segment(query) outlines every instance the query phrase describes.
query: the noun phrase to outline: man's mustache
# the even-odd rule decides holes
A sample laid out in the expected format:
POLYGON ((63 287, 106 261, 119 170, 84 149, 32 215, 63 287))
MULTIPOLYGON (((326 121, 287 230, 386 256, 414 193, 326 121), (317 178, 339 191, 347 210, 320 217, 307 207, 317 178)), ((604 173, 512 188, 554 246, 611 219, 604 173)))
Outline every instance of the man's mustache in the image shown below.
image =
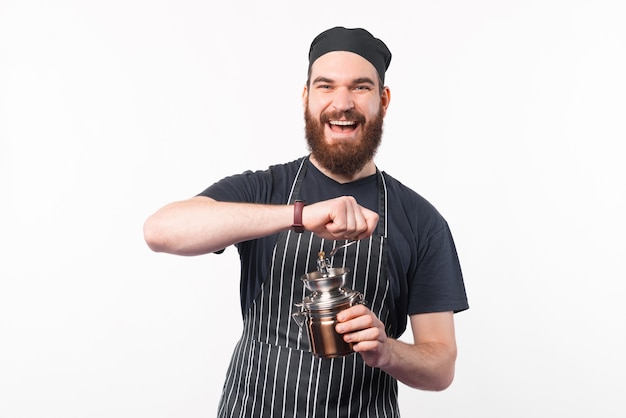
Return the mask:
POLYGON ((352 121, 356 122, 360 124, 365 124, 366 119, 364 115, 356 111, 352 110, 345 111, 338 111, 323 113, 320 117, 320 123, 325 124, 332 120, 343 120, 352 121))

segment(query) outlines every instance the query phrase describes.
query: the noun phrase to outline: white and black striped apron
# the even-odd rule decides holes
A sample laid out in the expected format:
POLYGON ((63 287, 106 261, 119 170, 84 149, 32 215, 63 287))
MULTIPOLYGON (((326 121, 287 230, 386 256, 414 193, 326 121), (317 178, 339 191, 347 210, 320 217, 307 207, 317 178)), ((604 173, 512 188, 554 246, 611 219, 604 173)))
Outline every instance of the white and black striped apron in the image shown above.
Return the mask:
MULTIPOLYGON (((287 417, 400 417, 397 401, 397 380, 379 369, 367 366, 359 354, 329 359, 316 358, 310 351, 307 335, 292 318, 292 313, 298 310, 293 304, 301 302, 307 293, 300 278, 306 273, 315 270, 318 251, 329 251, 344 242, 326 241, 309 232, 298 234, 290 231, 280 233, 274 252, 269 275, 264 282, 259 294, 245 316, 243 334, 236 347, 231 360, 218 409, 218 417, 252 418, 287 417)), ((334 267, 348 267, 350 272, 345 287, 362 292, 369 308, 386 324, 389 313, 387 298, 389 294, 386 253, 386 189, 382 174, 378 171, 379 221, 377 231, 371 237, 341 251, 331 262, 334 267)), ((308 161, 305 157, 292 187, 289 203, 297 199, 308 161)), ((388 328, 388 335, 394 335, 393 330, 388 328)))

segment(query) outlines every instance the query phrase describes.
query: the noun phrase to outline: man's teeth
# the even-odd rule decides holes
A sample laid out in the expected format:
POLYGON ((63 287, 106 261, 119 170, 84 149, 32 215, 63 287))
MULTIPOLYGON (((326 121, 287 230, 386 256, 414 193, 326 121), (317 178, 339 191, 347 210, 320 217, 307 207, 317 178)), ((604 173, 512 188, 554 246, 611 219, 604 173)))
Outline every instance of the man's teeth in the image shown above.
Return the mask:
POLYGON ((345 126, 354 125, 357 123, 354 121, 330 121, 329 123, 332 125, 336 125, 345 126))

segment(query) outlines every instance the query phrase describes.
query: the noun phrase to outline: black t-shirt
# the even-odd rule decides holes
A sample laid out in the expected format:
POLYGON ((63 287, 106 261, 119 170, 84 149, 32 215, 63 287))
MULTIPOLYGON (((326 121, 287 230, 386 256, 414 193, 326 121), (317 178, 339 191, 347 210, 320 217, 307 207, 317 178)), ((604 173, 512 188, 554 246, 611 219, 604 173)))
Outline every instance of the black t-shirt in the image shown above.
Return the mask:
MULTIPOLYGON (((431 204, 418 194, 387 174, 383 172, 388 195, 387 213, 388 231, 388 275, 395 313, 390 316, 396 320, 394 329, 399 330, 399 336, 405 329, 407 315, 422 313, 450 311, 458 312, 469 308, 464 283, 456 250, 447 222, 431 204)), ((221 201, 272 204, 287 204, 289 193, 303 158, 291 162, 272 166, 268 170, 250 171, 224 178, 210 186, 200 194, 221 201)), ((298 198, 310 203, 350 194, 363 206, 378 212, 378 184, 376 174, 350 183, 341 184, 326 176, 309 162, 298 198)), ((278 234, 236 244, 241 260, 241 307, 244 314, 256 296, 268 272, 278 234)))

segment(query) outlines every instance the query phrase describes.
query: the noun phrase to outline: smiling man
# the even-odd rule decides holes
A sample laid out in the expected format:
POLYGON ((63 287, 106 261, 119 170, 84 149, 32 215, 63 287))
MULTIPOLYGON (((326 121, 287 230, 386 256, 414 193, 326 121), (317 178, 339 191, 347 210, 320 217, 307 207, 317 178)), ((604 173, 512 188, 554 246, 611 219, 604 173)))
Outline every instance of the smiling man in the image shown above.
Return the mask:
POLYGON ((144 225, 144 237, 152 250, 182 255, 221 253, 227 246, 236 245, 241 259, 241 308, 245 328, 231 359, 218 411, 219 416, 271 417, 330 416, 352 417, 373 416, 399 417, 397 381, 421 390, 443 390, 452 384, 457 352, 453 314, 469 308, 456 249, 447 222, 428 201, 376 166, 374 157, 381 142, 384 118, 390 103, 390 89, 384 85, 385 73, 392 59, 388 46, 365 30, 334 27, 316 36, 309 50, 309 75, 302 94, 309 154, 290 162, 226 177, 190 199, 166 205, 149 218, 144 225), (354 353, 332 358, 319 358, 293 319, 294 305, 308 295, 300 277, 316 269, 317 254, 343 245, 349 240, 359 240, 333 260, 350 270, 349 287, 361 293, 368 303, 351 306, 337 314, 335 332, 352 347, 354 353), (414 338, 411 344, 398 340, 409 324, 414 338))

